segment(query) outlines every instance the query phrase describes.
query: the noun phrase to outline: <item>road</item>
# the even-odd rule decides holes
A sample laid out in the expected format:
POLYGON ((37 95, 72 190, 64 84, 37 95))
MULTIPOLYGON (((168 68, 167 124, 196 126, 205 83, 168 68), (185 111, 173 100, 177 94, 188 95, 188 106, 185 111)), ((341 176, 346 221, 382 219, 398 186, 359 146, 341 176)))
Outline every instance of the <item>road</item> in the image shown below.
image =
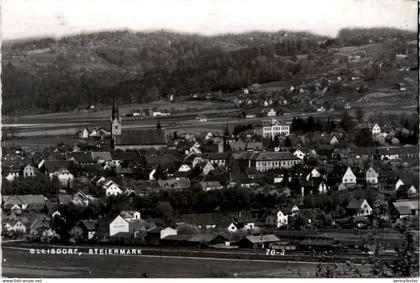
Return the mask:
POLYGON ((84 253, 76 255, 31 254, 29 248, 23 247, 3 246, 2 250, 3 256, 3 277, 40 277, 44 278, 53 277, 95 277, 99 278, 112 277, 134 278, 143 277, 158 277, 162 278, 181 277, 237 277, 244 278, 267 277, 314 277, 317 267, 317 262, 271 260, 269 255, 266 260, 240 259, 235 259, 200 257, 145 255, 104 255, 84 253))

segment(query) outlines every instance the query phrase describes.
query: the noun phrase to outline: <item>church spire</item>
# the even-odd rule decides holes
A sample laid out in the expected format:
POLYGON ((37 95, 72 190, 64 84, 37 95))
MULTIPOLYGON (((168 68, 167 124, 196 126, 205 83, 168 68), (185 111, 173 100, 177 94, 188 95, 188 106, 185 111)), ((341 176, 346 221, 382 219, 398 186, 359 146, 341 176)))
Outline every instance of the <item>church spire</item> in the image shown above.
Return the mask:
POLYGON ((113 105, 112 110, 112 118, 111 116, 112 120, 113 120, 117 118, 118 120, 119 114, 117 99, 117 95, 114 95, 113 105))

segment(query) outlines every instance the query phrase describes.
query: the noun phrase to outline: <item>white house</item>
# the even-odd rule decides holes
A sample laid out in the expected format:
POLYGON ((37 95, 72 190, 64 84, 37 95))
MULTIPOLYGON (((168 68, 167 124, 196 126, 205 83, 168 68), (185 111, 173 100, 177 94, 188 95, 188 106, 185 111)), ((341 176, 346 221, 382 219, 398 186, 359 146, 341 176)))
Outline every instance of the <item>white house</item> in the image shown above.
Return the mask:
POLYGON ((311 172, 306 176, 306 180, 308 181, 312 178, 319 178, 321 175, 317 169, 315 168, 313 168, 311 172))
POLYGON ((209 162, 208 161, 204 167, 203 166, 202 172, 203 170, 203 175, 209 175, 207 174, 216 168, 209 162))
POLYGON ((379 173, 377 173, 372 167, 368 167, 370 168, 366 171, 366 182, 369 184, 377 184, 378 182, 379 173))
POLYGON ((346 209, 351 210, 355 212, 357 216, 367 216, 372 214, 373 210, 368 203, 366 199, 352 199, 348 205, 346 209))
POLYGON ((270 136, 273 140, 275 136, 280 135, 288 136, 290 133, 290 129, 289 125, 282 123, 275 119, 271 119, 270 121, 264 121, 263 124, 262 131, 263 137, 268 137, 270 136))
POLYGON ((169 236, 173 235, 177 235, 177 230, 170 227, 167 227, 163 229, 160 232, 160 239, 163 239, 169 236))
POLYGON ((178 170, 178 172, 189 172, 191 169, 189 165, 187 164, 182 164, 178 170))
POLYGON ((192 145, 194 146, 191 146, 188 152, 188 154, 200 154, 202 153, 200 149, 196 145, 192 145))
POLYGON ((108 181, 103 187, 105 191, 107 197, 108 196, 114 195, 115 196, 121 194, 122 192, 121 187, 120 189, 119 185, 112 181, 108 181))
POLYGON ((269 117, 273 117, 277 115, 276 111, 272 108, 267 112, 267 116, 269 117))
POLYGON ((19 220, 10 220, 12 221, 7 221, 3 229, 8 232, 12 232, 22 234, 26 233, 26 226, 19 220))
POLYGON ((35 176, 35 168, 29 164, 25 166, 23 170, 23 175, 26 179, 26 177, 31 177, 35 176))
POLYGON ((90 134, 89 130, 86 128, 84 128, 81 133, 80 136, 81 138, 85 139, 89 138, 90 134))
POLYGON ((245 222, 237 223, 231 222, 229 226, 227 228, 228 231, 233 233, 238 231, 239 230, 253 230, 255 227, 255 223, 253 222, 245 222))
POLYGON ((91 131, 89 136, 92 137, 97 137, 98 135, 98 133, 96 129, 94 128, 93 127, 92 131, 91 131))
POLYGON ((403 181, 400 179, 399 178, 395 184, 395 191, 397 191, 401 185, 404 185, 403 181))
POLYGON ((60 184, 63 187, 67 187, 67 185, 72 185, 74 179, 74 175, 68 170, 63 168, 56 172, 50 173, 49 174, 51 179, 53 179, 54 176, 57 176, 60 184))
POLYGON ((330 141, 330 145, 334 145, 339 143, 339 142, 336 136, 333 136, 330 141))
POLYGON ((118 215, 109 225, 109 236, 112 236, 121 232, 129 232, 129 222, 126 220, 120 215, 118 215))
POLYGON ((293 155, 302 160, 305 158, 306 154, 300 150, 298 149, 294 151, 293 154, 293 155))
POLYGON ((285 215, 280 209, 277 213, 277 226, 276 224, 277 228, 279 228, 285 226, 289 225, 288 224, 288 215, 285 215))
POLYGON ((126 221, 131 222, 136 220, 140 220, 141 218, 141 213, 137 211, 121 211, 120 214, 120 216, 124 218, 126 221))
POLYGON ((352 171, 350 167, 348 167, 345 173, 342 178, 342 182, 340 186, 339 185, 339 190, 345 189, 346 187, 351 186, 356 184, 356 177, 352 171))
POLYGON ((7 181, 11 182, 15 180, 15 178, 18 178, 19 176, 19 171, 17 170, 13 170, 9 171, 9 174, 5 177, 7 181))
POLYGON ((372 128, 372 134, 373 136, 377 135, 381 133, 381 130, 378 124, 374 124, 374 126, 372 128))

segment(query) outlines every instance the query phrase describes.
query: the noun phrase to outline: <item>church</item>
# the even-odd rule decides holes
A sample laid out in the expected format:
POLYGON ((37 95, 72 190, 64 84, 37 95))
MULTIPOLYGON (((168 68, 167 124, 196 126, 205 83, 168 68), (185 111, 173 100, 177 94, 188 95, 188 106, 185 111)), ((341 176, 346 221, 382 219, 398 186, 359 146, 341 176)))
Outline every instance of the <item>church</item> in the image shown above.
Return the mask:
POLYGON ((122 130, 122 120, 119 114, 118 104, 117 102, 117 98, 115 95, 114 99, 110 121, 111 127, 111 147, 115 150, 126 150, 155 149, 159 149, 167 146, 167 138, 164 130, 152 129, 130 130, 122 130))

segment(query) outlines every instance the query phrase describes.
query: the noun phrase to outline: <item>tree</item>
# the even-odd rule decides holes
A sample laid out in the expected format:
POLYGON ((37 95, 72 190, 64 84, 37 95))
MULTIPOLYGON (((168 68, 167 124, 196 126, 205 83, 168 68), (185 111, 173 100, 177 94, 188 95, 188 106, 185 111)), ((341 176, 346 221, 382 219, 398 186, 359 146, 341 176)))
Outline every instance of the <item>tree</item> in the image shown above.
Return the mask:
POLYGON ((159 118, 157 124, 156 128, 158 131, 161 130, 161 125, 160 120, 159 118))
POLYGON ((165 201, 159 201, 156 206, 156 210, 155 210, 157 214, 158 215, 163 218, 165 222, 170 223, 171 223, 172 220, 174 215, 174 211, 172 206, 169 202, 165 201))
POLYGON ((368 128, 362 128, 355 136, 355 143, 357 146, 364 147, 373 146, 374 144, 374 142, 372 138, 372 135, 368 128))
POLYGON ((359 123, 362 123, 363 122, 364 114, 364 113, 361 107, 357 107, 356 110, 356 119, 357 119, 359 123))
POLYGON ((347 110, 345 110, 342 115, 341 120, 341 125, 344 131, 348 132, 352 130, 354 126, 353 119, 353 118, 349 113, 347 110))

